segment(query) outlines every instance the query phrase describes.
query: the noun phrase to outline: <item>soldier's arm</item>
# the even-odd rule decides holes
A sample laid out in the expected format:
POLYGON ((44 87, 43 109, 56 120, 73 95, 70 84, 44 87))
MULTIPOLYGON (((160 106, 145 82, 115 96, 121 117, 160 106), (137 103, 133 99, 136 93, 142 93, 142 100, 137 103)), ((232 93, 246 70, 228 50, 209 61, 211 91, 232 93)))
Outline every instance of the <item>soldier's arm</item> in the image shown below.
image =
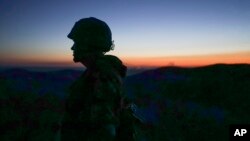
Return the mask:
POLYGON ((117 97, 121 97, 122 95, 122 85, 121 78, 114 72, 110 72, 108 73, 99 73, 97 76, 96 82, 95 83, 95 87, 94 94, 97 99, 103 100, 107 102, 111 102, 115 100, 116 100, 117 97))

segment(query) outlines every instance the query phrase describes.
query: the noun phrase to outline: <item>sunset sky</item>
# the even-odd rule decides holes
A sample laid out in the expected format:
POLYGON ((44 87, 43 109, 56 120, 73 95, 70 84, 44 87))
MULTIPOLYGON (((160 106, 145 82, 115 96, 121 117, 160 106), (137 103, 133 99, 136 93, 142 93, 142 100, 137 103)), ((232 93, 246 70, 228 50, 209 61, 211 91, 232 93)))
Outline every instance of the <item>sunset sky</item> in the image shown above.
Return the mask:
POLYGON ((0 0, 0 66, 79 66, 79 64, 74 64, 72 60, 72 52, 70 49, 74 42, 66 37, 77 20, 87 17, 96 17, 106 22, 111 28, 115 45, 115 50, 108 53, 115 55, 122 59, 124 63, 130 66, 164 66, 168 65, 185 66, 197 66, 218 63, 250 63, 250 0, 87 0, 53 0, 55 1, 47 0, 0 0))

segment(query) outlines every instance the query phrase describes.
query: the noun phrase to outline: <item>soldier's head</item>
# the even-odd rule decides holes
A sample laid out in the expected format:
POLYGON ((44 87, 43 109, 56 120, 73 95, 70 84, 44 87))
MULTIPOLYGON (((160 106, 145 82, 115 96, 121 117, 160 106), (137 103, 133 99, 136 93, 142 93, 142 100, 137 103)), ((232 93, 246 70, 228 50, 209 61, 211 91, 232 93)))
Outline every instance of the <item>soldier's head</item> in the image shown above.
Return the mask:
POLYGON ((71 49, 73 50, 74 61, 76 62, 80 62, 90 56, 102 54, 109 51, 113 49, 112 33, 108 25, 104 22, 100 20, 93 17, 89 17, 91 18, 83 18, 76 22, 71 31, 68 35, 67 37, 73 40, 74 44, 71 49))

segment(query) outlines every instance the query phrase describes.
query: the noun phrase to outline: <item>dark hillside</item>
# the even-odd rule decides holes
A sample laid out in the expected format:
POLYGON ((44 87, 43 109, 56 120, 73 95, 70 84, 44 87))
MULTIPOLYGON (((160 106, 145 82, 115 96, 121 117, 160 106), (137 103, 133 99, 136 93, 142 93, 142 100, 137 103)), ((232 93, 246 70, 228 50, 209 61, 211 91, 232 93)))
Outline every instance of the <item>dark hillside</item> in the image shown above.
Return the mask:
MULTIPOLYGON (((155 140, 159 141, 172 140, 208 140, 228 140, 228 126, 231 124, 250 123, 249 105, 250 97, 250 65, 246 64, 237 64, 231 65, 218 64, 208 66, 195 68, 165 67, 146 71, 129 76, 124 80, 125 92, 136 104, 136 115, 144 121, 143 131, 148 140, 155 140)), ((0 74, 0 121, 1 131, 0 138, 6 140, 34 140, 44 138, 50 140, 58 135, 59 127, 59 123, 63 113, 64 108, 64 99, 70 85, 75 79, 81 75, 82 71, 68 70, 45 72, 29 71, 21 69, 2 70, 0 74)))
POLYGON ((197 133, 201 135, 197 138, 192 138, 192 140, 214 140, 217 136, 217 139, 226 140, 228 128, 230 124, 250 124, 250 115, 248 111, 250 110, 250 65, 246 64, 224 65, 226 64, 217 64, 208 66, 195 68, 164 67, 153 70, 146 71, 142 73, 128 77, 125 81, 126 91, 130 98, 135 100, 139 108, 137 112, 151 122, 157 125, 154 130, 158 134, 164 130, 164 133, 153 139, 162 140, 171 136, 173 136, 172 140, 185 140, 195 136, 197 133), (211 138, 205 138, 209 136, 211 138))

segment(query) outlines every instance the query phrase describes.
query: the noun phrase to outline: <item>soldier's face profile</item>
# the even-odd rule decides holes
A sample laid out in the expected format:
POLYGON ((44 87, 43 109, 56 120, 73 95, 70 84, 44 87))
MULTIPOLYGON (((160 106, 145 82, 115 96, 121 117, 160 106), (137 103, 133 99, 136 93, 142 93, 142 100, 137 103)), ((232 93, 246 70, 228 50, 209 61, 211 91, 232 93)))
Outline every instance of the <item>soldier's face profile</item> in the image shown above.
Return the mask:
POLYGON ((74 62, 77 62, 82 61, 88 57, 89 51, 87 49, 87 44, 82 41, 77 40, 73 40, 74 42, 73 47, 72 45, 71 49, 73 52, 73 58, 74 62))

